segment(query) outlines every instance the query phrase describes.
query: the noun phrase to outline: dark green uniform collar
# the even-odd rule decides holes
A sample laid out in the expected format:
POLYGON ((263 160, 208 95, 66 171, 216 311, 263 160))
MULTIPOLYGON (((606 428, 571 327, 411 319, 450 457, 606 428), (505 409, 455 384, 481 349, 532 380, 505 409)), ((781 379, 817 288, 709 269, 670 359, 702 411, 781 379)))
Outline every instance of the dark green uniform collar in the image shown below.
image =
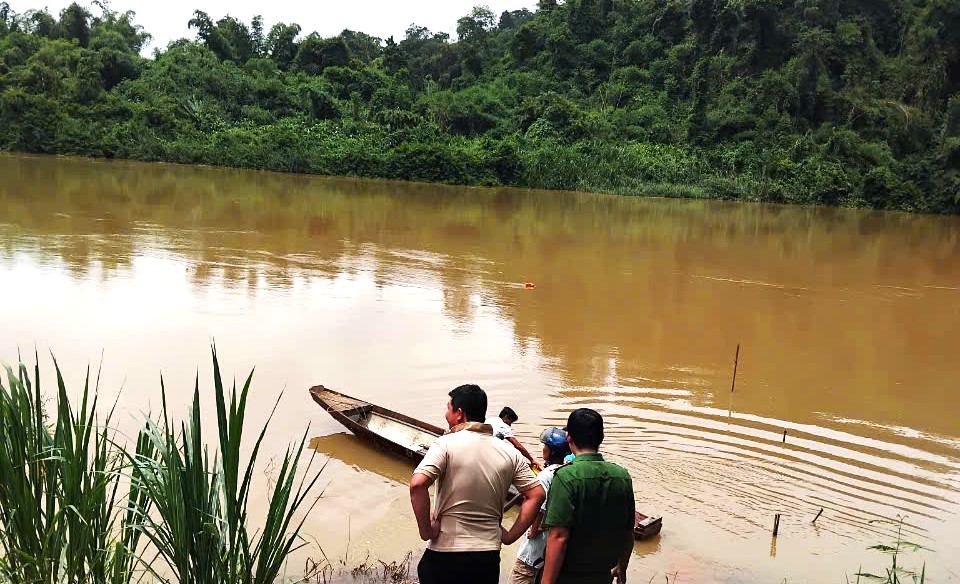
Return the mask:
POLYGON ((576 455, 572 462, 573 463, 580 461, 605 461, 600 453, 584 453, 582 454, 576 455))

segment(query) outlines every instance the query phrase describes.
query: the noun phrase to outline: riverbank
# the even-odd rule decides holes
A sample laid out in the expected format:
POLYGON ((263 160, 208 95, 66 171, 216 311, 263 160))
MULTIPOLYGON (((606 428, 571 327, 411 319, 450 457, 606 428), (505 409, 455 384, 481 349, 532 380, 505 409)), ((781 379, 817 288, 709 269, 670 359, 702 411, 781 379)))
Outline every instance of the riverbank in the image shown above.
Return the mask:
POLYGON ((15 12, 16 6, 0 5, 0 150, 198 164, 341 176, 373 177, 466 185, 497 185, 641 195, 714 198, 951 214, 960 213, 960 72, 955 39, 946 32, 960 28, 956 15, 940 4, 918 9, 908 0, 893 0, 879 9, 851 3, 812 12, 800 4, 778 7, 763 3, 744 8, 686 4, 575 0, 539 3, 537 10, 504 11, 499 17, 480 5, 457 21, 457 39, 412 24, 398 42, 348 30, 328 39, 293 24, 218 18, 197 10, 188 25, 197 31, 196 40, 180 39, 144 58, 140 54, 150 35, 132 20, 135 14, 72 5, 57 17, 44 11, 15 12))
MULTIPOLYGON (((376 178, 468 186, 502 186, 639 196, 728 200, 885 209, 925 213, 960 213, 960 201, 954 202, 949 194, 927 194, 889 174, 871 174, 837 160, 798 155, 795 146, 759 145, 696 147, 679 144, 589 141, 568 142, 548 137, 532 138, 520 135, 501 138, 452 136, 416 128, 393 128, 375 123, 288 118, 262 126, 246 122, 208 132, 188 131, 171 140, 121 126, 108 129, 115 139, 104 142, 98 137, 72 142, 68 147, 26 148, 24 152, 187 164, 342 177, 376 178)), ((828 145, 811 142, 802 148, 823 149, 828 145)))
POLYGON ((158 415, 142 414, 140 431, 133 440, 121 435, 113 418, 115 408, 99 409, 99 377, 92 381, 88 372, 81 389, 67 386, 54 359, 56 387, 52 392, 41 385, 40 362, 7 369, 7 382, 0 381, 0 471, 5 476, 0 487, 0 581, 127 584, 151 577, 191 584, 272 584, 285 572, 290 554, 305 545, 299 534, 304 519, 319 498, 310 495, 320 475, 304 452, 306 436, 271 458, 266 516, 255 523, 249 515, 249 504, 258 462, 258 454, 272 414, 254 440, 242 441, 252 372, 240 388, 225 389, 215 349, 212 356, 217 445, 206 444, 198 378, 189 410, 181 423, 168 408, 166 391, 161 381, 162 408, 158 415))

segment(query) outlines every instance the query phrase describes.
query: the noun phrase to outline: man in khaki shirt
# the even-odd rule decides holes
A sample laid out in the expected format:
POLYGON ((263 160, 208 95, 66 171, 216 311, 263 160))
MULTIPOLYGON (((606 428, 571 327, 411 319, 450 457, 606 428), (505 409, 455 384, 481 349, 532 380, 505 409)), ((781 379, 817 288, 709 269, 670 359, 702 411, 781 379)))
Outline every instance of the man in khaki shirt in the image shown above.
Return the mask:
POLYGON ((450 392, 445 417, 451 430, 435 441, 414 473, 410 483, 411 501, 421 538, 429 543, 418 566, 420 584, 496 584, 499 579, 499 552, 501 543, 512 544, 529 528, 545 498, 544 490, 524 459, 516 449, 493 436, 491 427, 482 423, 486 414, 487 396, 478 385, 461 385, 450 392), (511 483, 525 496, 518 518, 508 531, 502 527, 503 505, 511 483), (429 487, 437 481, 437 504, 431 516, 429 487))

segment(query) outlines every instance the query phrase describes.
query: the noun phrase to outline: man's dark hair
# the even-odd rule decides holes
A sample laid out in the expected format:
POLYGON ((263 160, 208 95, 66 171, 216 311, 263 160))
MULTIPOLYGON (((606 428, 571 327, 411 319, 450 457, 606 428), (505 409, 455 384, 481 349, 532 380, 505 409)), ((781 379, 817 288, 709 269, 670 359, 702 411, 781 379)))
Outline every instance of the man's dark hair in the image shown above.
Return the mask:
POLYGON ((459 409, 463 411, 468 421, 479 422, 483 422, 486 416, 487 404, 487 397, 484 391, 476 384, 464 384, 453 389, 449 394, 453 410, 459 409))
POLYGON ((594 410, 587 408, 581 408, 574 411, 569 415, 566 430, 574 443, 579 449, 597 450, 602 442, 604 437, 602 416, 594 410))
POLYGON ((549 454, 546 461, 549 464, 563 464, 565 457, 571 453, 570 449, 568 444, 564 443, 562 446, 548 447, 549 454))
POLYGON ((499 416, 501 419, 506 417, 513 423, 518 420, 518 416, 512 408, 508 407, 504 407, 500 412, 499 416))

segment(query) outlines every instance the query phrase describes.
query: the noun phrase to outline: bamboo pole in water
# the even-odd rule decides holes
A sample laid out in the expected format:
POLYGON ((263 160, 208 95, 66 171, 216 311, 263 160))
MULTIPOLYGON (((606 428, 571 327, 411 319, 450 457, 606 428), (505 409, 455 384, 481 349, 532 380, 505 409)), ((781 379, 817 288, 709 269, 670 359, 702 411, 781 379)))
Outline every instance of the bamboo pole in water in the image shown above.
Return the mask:
POLYGON ((740 345, 738 342, 736 349, 734 366, 733 371, 733 375, 730 393, 728 412, 728 420, 732 415, 733 399, 737 372, 739 355, 740 345))
POLYGON ((780 522, 781 514, 777 513, 776 515, 775 513, 775 519, 772 533, 775 538, 778 534, 779 524, 780 522))
POLYGON ((821 515, 822 514, 824 509, 822 508, 820 508, 819 512, 813 520, 813 521, 811 522, 815 524, 817 520, 821 515))

